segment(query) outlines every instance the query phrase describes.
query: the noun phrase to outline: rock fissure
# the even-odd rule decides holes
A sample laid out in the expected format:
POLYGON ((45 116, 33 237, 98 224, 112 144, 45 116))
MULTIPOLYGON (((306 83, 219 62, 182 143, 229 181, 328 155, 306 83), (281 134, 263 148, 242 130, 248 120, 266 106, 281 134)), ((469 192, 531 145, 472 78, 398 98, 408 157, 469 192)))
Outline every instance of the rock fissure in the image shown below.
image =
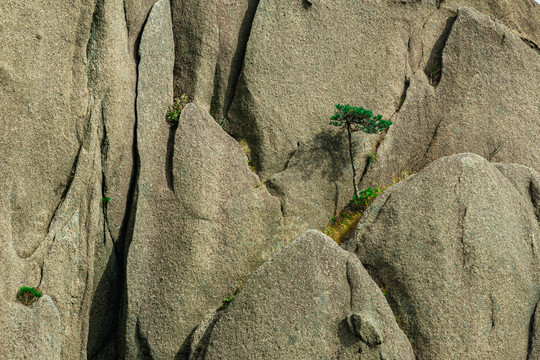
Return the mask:
POLYGON ((223 113, 224 119, 228 119, 228 113, 235 96, 238 83, 245 59, 247 46, 252 31, 252 27, 255 16, 260 0, 250 0, 248 4, 248 8, 246 12, 240 28, 240 32, 235 53, 233 59, 225 93, 223 113))
POLYGON ((533 360, 533 351, 535 339, 537 334, 535 332, 535 328, 537 328, 536 324, 538 320, 538 319, 534 318, 537 313, 538 307, 538 301, 537 301, 531 314, 529 324, 529 332, 528 343, 527 356, 527 360, 533 360))
POLYGON ((167 184, 169 189, 175 194, 174 183, 174 171, 173 173, 174 164, 173 160, 174 156, 174 149, 176 132, 179 124, 172 124, 169 129, 169 134, 167 142, 166 158, 165 165, 165 172, 167 184))
POLYGON ((540 55, 540 47, 535 43, 531 40, 528 39, 524 37, 520 37, 522 41, 526 44, 532 49, 539 55, 540 55))
POLYGON ((534 182, 531 180, 529 184, 528 190, 530 198, 533 205, 535 215, 540 225, 540 183, 539 186, 535 186, 534 182))
POLYGON ((64 189, 60 199, 48 223, 46 230, 46 234, 49 234, 50 228, 58 210, 64 201, 70 189, 75 176, 76 171, 79 158, 83 144, 81 143, 75 158, 69 175, 64 189))
POLYGON ((457 15, 448 18, 444 29, 442 33, 438 39, 435 43, 433 47, 425 69, 424 71, 429 80, 430 85, 436 88, 441 80, 443 69, 443 63, 442 59, 443 52, 457 17, 457 15))
POLYGON ((141 330, 140 327, 140 321, 141 320, 137 319, 136 326, 136 339, 139 346, 138 347, 140 351, 138 355, 143 357, 142 358, 142 359, 147 360, 153 360, 153 359, 150 346, 147 338, 143 335, 141 330))
POLYGON ((423 156, 419 158, 416 164, 416 167, 420 167, 421 168, 425 166, 423 163, 428 161, 427 158, 428 154, 436 139, 438 135, 440 127, 442 123, 444 118, 442 116, 436 126, 432 136, 431 137, 430 141, 427 146, 423 156))

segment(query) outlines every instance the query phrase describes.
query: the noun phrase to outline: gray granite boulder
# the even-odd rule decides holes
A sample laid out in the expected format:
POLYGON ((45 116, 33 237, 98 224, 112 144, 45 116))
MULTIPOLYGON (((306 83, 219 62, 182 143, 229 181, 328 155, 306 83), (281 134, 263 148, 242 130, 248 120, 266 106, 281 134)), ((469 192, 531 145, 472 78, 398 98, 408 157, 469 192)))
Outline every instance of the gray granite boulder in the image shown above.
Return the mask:
POLYGON ((344 248, 355 253, 378 284, 387 289, 387 297, 395 313, 402 318, 417 357, 424 359, 452 359, 456 358, 477 359, 526 359, 528 355, 531 322, 540 293, 539 266, 540 225, 537 217, 540 176, 531 169, 517 165, 495 165, 475 154, 460 154, 438 159, 421 172, 393 186, 380 195, 364 214, 349 241, 344 244, 344 248))
POLYGON ((414 359, 412 348, 405 335, 399 328, 382 293, 355 256, 341 249, 332 239, 315 230, 308 230, 262 266, 252 275, 213 327, 204 359, 327 359, 414 359))

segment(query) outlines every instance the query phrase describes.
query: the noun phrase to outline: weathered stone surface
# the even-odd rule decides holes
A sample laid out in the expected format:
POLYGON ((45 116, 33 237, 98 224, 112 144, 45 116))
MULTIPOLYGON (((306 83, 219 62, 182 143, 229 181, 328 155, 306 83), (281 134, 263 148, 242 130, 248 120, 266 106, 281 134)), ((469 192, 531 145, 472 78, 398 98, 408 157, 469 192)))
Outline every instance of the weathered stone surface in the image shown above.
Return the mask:
MULTIPOLYGON (((94 356, 106 340, 114 340, 119 292, 116 257, 123 251, 114 245, 120 238, 132 165, 131 156, 133 133, 136 74, 135 58, 129 49, 134 43, 129 44, 122 0, 107 1, 58 1, 50 2, 28 1, 5 1, 0 4, 0 49, 0 133, 1 172, 0 203, 0 265, 2 294, 0 307, 7 310, 0 315, 0 324, 12 331, 17 315, 11 312, 12 295, 20 284, 37 286, 50 297, 60 318, 59 347, 62 359, 84 359, 94 356), (104 196, 111 197, 110 203, 101 203, 104 196)), ((16 358, 6 347, 0 346, 0 356, 16 358)), ((146 18, 146 13, 138 13, 138 17, 146 18)), ((28 322, 34 321, 29 313, 28 322)))
POLYGON ((172 0, 172 9, 175 41, 176 45, 175 50, 176 55, 175 70, 175 94, 178 96, 185 93, 202 109, 209 111, 220 123, 227 111, 236 89, 236 83, 242 66, 245 50, 258 0, 201 0, 197 1, 185 0, 172 0))
POLYGON ((482 13, 488 15, 493 19, 497 19, 514 31, 531 40, 536 44, 540 44, 540 5, 536 2, 524 0, 507 1, 489 0, 441 0, 441 6, 454 9, 460 6, 464 6, 473 8, 482 13))
MULTIPOLYGON (((323 228, 331 218, 337 215, 353 196, 352 173, 347 136, 347 132, 339 132, 330 129, 317 135, 310 141, 300 143, 297 149, 288 162, 285 170, 270 177, 265 183, 271 194, 279 198, 281 202, 284 221, 291 231, 297 234, 312 228, 323 228)), ((370 142, 364 140, 357 132, 353 136, 356 168, 361 172, 365 165, 365 155, 370 151, 370 142)))
POLYGON ((239 137, 247 139, 254 153, 253 161, 264 179, 283 170, 290 155, 297 147, 298 141, 307 141, 329 126, 326 120, 333 114, 333 105, 337 103, 347 103, 368 108, 388 118, 395 109, 396 100, 402 93, 406 64, 408 35, 403 13, 397 10, 395 4, 376 2, 351 2, 344 0, 329 2, 309 2, 279 0, 259 2, 249 40, 243 69, 231 110, 232 131, 239 137))
POLYGON ((256 186, 260 180, 249 170, 246 158, 237 142, 224 132, 212 117, 192 104, 187 105, 175 130, 164 119, 172 94, 172 73, 173 61, 172 32, 162 18, 170 11, 167 0, 159 0, 153 8, 143 33, 140 47, 141 61, 139 67, 137 145, 140 158, 140 171, 138 179, 135 225, 127 259, 127 294, 125 318, 126 324, 124 358, 138 358, 171 359, 180 354, 189 354, 189 346, 182 347, 190 333, 208 312, 215 310, 236 285, 258 267, 277 245, 275 236, 281 221, 279 201, 267 193, 265 186, 256 186))
POLYGON ((377 283, 388 288, 387 297, 396 314, 401 315, 417 357, 424 359, 452 359, 459 357, 470 359, 527 359, 530 323, 540 292, 538 247, 540 238, 539 222, 535 214, 537 202, 533 205, 526 189, 530 187, 532 194, 538 194, 540 181, 538 174, 522 166, 512 165, 493 165, 476 154, 459 154, 437 160, 419 173, 392 187, 379 196, 362 217, 352 237, 344 246, 347 250, 355 252, 377 283), (504 172, 513 173, 509 181, 504 172))
POLYGON ((540 358, 540 309, 537 302, 533 316, 531 320, 531 326, 530 331, 531 329, 530 340, 530 350, 528 359, 536 359, 540 358))
POLYGON ((446 27, 446 39, 430 55, 421 44, 415 53, 424 53, 424 60, 419 62, 435 67, 442 72, 440 82, 429 79, 423 71, 426 65, 421 66, 411 77, 406 99, 378 152, 379 158, 363 180, 366 186, 374 182, 388 182, 393 174, 405 170, 419 170, 434 159, 455 153, 473 152, 493 161, 523 164, 539 172, 540 168, 540 57, 517 36, 499 23, 471 9, 459 7, 456 19, 449 18, 446 27))
POLYGON ((277 232, 281 222, 279 201, 270 195, 264 186, 257 186, 258 179, 248 168, 246 158, 237 142, 226 134, 211 116, 190 103, 183 111, 175 134, 172 171, 166 177, 167 129, 163 116, 150 120, 144 119, 139 123, 138 140, 141 162, 137 208, 133 241, 130 246, 127 263, 128 275, 127 345, 126 356, 130 359, 144 354, 156 359, 171 359, 178 353, 189 354, 189 348, 181 347, 193 329, 207 313, 216 309, 224 298, 277 248, 277 232))
POLYGON ((0 323, 0 360, 6 360, 31 359, 39 357, 45 359, 58 360, 62 359, 61 355, 62 345, 62 327, 59 313, 52 300, 47 294, 42 297, 29 306, 14 302, 10 303, 7 308, 3 308, 3 312, 11 315, 10 319, 4 319, 0 323))
POLYGON ((253 274, 213 328, 205 359, 221 359, 225 358, 244 359, 356 359, 360 357, 364 359, 415 359, 412 349, 406 337, 395 322, 393 315, 381 292, 355 256, 343 250, 327 236, 315 230, 308 230, 262 266, 253 274))

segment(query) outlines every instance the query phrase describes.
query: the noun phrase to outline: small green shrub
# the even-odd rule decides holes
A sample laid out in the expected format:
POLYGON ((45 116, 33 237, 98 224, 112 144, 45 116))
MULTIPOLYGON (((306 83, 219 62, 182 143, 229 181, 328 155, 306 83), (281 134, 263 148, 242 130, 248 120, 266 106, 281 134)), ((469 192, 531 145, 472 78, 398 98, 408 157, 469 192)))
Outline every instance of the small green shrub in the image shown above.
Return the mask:
POLYGON ((175 98, 173 104, 169 109, 167 113, 167 120, 173 124, 177 123, 179 120, 181 113, 183 109, 188 103, 189 98, 188 95, 184 94, 179 98, 175 98))
POLYGON ((102 197, 101 200, 103 203, 107 203, 111 200, 110 197, 102 197))
POLYGON ((42 293, 36 288, 35 287, 21 286, 17 294, 17 299, 25 305, 29 305, 31 304, 39 298, 42 297, 42 293))
POLYGON ((224 299, 223 302, 222 306, 224 309, 228 308, 232 300, 234 299, 235 295, 236 294, 231 294, 229 297, 224 299))

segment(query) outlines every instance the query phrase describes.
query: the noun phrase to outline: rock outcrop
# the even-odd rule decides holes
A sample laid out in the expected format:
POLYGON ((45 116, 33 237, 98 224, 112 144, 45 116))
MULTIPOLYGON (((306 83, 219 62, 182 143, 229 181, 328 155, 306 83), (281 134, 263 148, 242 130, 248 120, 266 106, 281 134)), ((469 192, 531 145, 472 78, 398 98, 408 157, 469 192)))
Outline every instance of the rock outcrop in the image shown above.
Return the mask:
POLYGON ((356 254, 379 285, 388 289, 387 297, 395 313, 401 317, 417 357, 421 359, 449 359, 457 357, 472 359, 528 359, 531 323, 540 294, 539 269, 540 225, 536 214, 539 210, 537 195, 540 188, 540 176, 531 169, 515 165, 494 165, 475 154, 460 154, 436 160, 421 172, 390 188, 374 202, 361 219, 352 237, 343 247, 356 254), (511 173, 510 179, 504 173, 511 173))
MULTIPOLYGON (((515 34, 501 24, 469 8, 459 8, 456 17, 447 19, 443 42, 429 54, 424 51, 424 59, 420 62, 427 62, 428 76, 421 68, 411 77, 406 100, 378 151, 379 161, 372 166, 363 180, 366 185, 375 182, 388 182, 394 173, 398 173, 402 170, 418 170, 436 158, 462 152, 473 152, 495 162, 518 163, 540 171, 540 133, 539 129, 540 97, 540 59, 537 53, 526 44, 515 34), (527 96, 522 95, 525 88, 527 96)), ((419 48, 413 53, 421 53, 421 45, 412 45, 419 48)))
POLYGON ((382 293, 355 256, 343 250, 331 239, 318 231, 311 230, 304 233, 287 247, 258 269, 248 280, 241 291, 213 327, 204 359, 312 359, 316 358, 333 359, 414 359, 412 348, 405 335, 399 328, 382 293))
MULTIPOLYGON (((497 164, 480 166, 498 179, 504 179, 504 210, 512 205, 519 218, 485 216, 484 228, 497 228, 500 221, 516 221, 494 238, 521 234, 540 217, 537 173, 540 169, 540 78, 540 6, 532 1, 460 0, 323 1, 319 0, 86 0, 0 0, 0 309, 0 360, 26 358, 21 346, 39 350, 42 358, 109 360, 120 358, 168 359, 201 356, 218 317, 228 312, 214 312, 221 302, 267 258, 308 228, 321 228, 342 209, 353 193, 347 137, 326 123, 337 102, 366 107, 395 122, 382 136, 354 133, 353 144, 361 186, 384 185, 402 170, 420 170, 436 158, 464 151, 476 153, 497 164), (173 95, 187 94, 195 103, 186 107, 177 129, 164 120, 173 95), (38 286, 45 296, 27 308, 14 298, 19 286, 38 286), (254 175, 238 143, 246 142, 254 175)), ((490 302, 498 306, 513 301, 520 307, 514 321, 523 327, 508 336, 496 315, 491 339, 504 333, 516 356, 523 354, 524 314, 533 315, 534 296, 527 302, 504 286, 492 291, 490 302)), ((495 276, 518 277, 511 264, 527 272, 515 282, 523 288, 530 281, 534 256, 517 247, 523 240, 501 244, 512 248, 493 267, 495 276)), ((539 319, 531 324, 529 359, 539 353, 539 319)), ((350 324, 365 322, 363 315, 348 317, 350 324)), ((496 285, 479 280, 482 293, 496 285)), ((496 348, 480 343, 479 351, 496 348)), ((420 326, 415 336, 428 330, 420 326)))
POLYGON ((268 193, 264 186, 260 186, 258 177, 250 171, 246 157, 237 142, 228 135, 206 111, 189 103, 183 110, 177 125, 172 127, 166 121, 165 115, 172 95, 172 73, 173 64, 172 25, 162 21, 170 11, 168 1, 160 0, 151 11, 141 39, 137 107, 137 148, 140 161, 137 182, 132 241, 127 245, 127 274, 124 316, 125 328, 123 357, 131 359, 139 358, 170 359, 188 352, 189 348, 182 345, 206 313, 215 310, 227 296, 279 246, 278 231, 282 223, 279 201, 268 193))

